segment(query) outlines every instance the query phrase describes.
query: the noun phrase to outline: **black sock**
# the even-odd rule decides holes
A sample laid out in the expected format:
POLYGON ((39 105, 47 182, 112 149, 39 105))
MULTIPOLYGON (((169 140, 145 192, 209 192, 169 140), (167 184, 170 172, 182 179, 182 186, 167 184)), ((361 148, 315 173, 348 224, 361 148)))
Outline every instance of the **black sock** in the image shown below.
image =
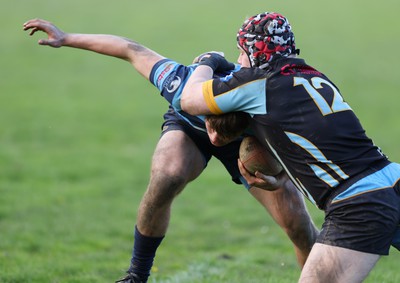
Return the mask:
POLYGON ((138 275, 145 283, 150 275, 150 271, 155 257, 156 251, 164 237, 149 237, 142 235, 139 231, 135 225, 135 237, 133 250, 132 254, 131 265, 128 271, 138 275))

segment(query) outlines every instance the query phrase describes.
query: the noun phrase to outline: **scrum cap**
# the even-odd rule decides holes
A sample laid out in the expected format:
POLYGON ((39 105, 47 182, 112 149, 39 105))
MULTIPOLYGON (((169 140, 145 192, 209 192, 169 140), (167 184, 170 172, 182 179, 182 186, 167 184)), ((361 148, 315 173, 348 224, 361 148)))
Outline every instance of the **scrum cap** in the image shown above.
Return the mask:
POLYGON ((288 20, 285 17, 278 13, 272 12, 266 12, 254 16, 247 19, 237 33, 237 37, 238 45, 246 52, 249 57, 253 67, 265 68, 274 58, 281 56, 286 57, 292 54, 299 54, 299 50, 295 48, 295 38, 288 20))

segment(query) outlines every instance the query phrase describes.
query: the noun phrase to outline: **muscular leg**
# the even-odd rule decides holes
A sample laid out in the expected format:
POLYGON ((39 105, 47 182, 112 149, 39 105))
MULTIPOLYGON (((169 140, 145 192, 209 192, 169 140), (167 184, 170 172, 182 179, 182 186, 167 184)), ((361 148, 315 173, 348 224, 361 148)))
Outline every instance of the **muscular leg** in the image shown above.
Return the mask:
POLYGON ((362 282, 366 277, 379 259, 379 255, 360 252, 344 248, 325 245, 317 242, 314 246, 302 271, 299 283, 344 283, 355 283, 362 282))
POLYGON ((303 267, 314 243, 319 232, 315 226, 306 208, 302 195, 291 183, 287 183, 287 186, 274 191, 269 191, 253 187, 249 191, 267 210, 275 221, 286 233, 294 245, 298 263, 302 267, 303 267))
POLYGON ((200 152, 191 139, 181 131, 169 131, 162 136, 158 143, 153 156, 152 161, 150 181, 139 207, 137 221, 137 229, 145 236, 157 237, 164 236, 168 227, 170 216, 171 205, 174 198, 183 190, 187 183, 198 177, 204 168, 204 161, 200 152))
POLYGON ((154 152, 152 161, 150 181, 139 207, 135 232, 135 239, 131 262, 131 265, 128 271, 128 276, 116 282, 137 282, 131 280, 132 276, 140 278, 140 282, 147 282, 156 252, 167 230, 169 223, 172 203, 175 197, 183 190, 187 183, 193 180, 200 175, 204 167, 204 158, 191 139, 181 131, 176 130, 167 132, 161 137, 154 152))

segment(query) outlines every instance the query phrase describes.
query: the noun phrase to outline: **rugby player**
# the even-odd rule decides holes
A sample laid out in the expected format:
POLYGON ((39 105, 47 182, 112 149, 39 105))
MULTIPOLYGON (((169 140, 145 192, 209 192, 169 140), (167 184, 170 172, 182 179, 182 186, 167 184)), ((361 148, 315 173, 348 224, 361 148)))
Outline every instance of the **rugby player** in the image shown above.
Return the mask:
MULTIPOLYGON (((210 54, 208 67, 205 62, 195 70, 185 86, 180 103, 183 110, 192 115, 215 115, 241 110, 251 116, 250 126, 260 142, 274 153, 295 185, 308 199, 325 212, 326 217, 322 229, 301 273, 300 282, 306 283, 345 282, 363 282, 382 254, 387 256, 391 244, 399 248, 399 235, 400 205, 400 165, 390 161, 366 134, 359 120, 332 81, 321 72, 298 57, 299 51, 296 47, 294 35, 288 19, 279 13, 268 12, 258 14, 247 19, 237 33, 237 42, 239 50, 238 61, 243 67, 228 78, 213 78, 214 70, 226 64, 225 59, 217 54, 210 54)), ((250 185, 260 187, 267 186, 272 177, 261 174, 252 177, 239 162, 239 169, 250 185)))

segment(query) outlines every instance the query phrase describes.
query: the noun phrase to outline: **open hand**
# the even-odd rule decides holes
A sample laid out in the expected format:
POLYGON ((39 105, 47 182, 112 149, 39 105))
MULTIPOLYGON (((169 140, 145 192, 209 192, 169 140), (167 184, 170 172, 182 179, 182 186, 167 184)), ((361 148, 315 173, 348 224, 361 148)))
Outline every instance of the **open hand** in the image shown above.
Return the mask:
POLYGON ((23 24, 23 28, 26 32, 26 30, 30 30, 29 36, 30 35, 31 36, 37 32, 37 31, 41 31, 47 33, 48 38, 46 39, 41 39, 37 42, 41 45, 46 45, 57 48, 62 46, 64 41, 65 37, 66 34, 50 22, 40 19, 32 19, 23 24))

